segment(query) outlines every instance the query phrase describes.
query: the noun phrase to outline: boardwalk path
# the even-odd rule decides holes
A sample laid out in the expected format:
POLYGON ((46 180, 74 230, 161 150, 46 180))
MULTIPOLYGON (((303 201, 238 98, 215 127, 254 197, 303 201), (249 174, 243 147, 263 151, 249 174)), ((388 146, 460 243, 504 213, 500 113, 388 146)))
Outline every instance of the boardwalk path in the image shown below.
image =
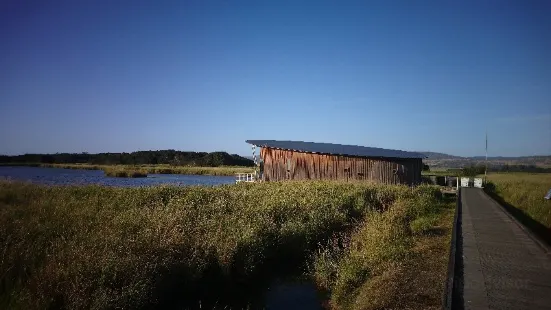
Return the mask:
POLYGON ((482 190, 474 188, 463 188, 461 194, 461 230, 458 236, 458 249, 459 257, 456 267, 456 278, 454 294, 454 309, 551 309, 551 255, 528 235, 525 230, 513 221, 500 206, 485 194, 482 190))

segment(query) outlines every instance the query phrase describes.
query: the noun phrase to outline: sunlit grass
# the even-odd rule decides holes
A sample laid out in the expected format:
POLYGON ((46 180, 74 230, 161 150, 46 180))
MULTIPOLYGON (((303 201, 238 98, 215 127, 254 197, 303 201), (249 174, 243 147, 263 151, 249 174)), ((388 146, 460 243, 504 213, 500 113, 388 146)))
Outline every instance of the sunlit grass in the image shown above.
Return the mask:
MULTIPOLYGON (((50 186, 0 181, 0 242, 2 246, 0 264, 0 309, 65 308, 69 309, 142 308, 194 308, 230 307, 239 309, 245 307, 258 308, 257 299, 272 279, 307 271, 319 288, 327 291, 331 304, 340 309, 366 309, 392 305, 392 299, 380 295, 396 285, 408 285, 400 279, 409 271, 403 267, 415 260, 415 249, 419 239, 436 240, 447 248, 446 240, 432 239, 428 227, 414 235, 410 224, 421 216, 434 215, 441 220, 447 205, 436 187, 421 186, 414 189, 404 186, 389 186, 366 183, 326 182, 294 182, 248 183, 215 187, 172 187, 116 188, 97 186, 50 186)), ((429 266, 439 271, 429 277, 415 268, 413 277, 430 286, 440 285, 440 260, 429 266)), ((439 304, 439 295, 416 308, 425 309, 439 304)), ((407 302, 406 291, 394 299, 407 302)))
POLYGON ((452 224, 454 203, 445 201, 434 188, 427 187, 420 190, 419 195, 414 199, 396 199, 386 213, 371 212, 366 214, 363 222, 347 236, 339 236, 337 240, 333 240, 314 257, 315 277, 319 285, 330 292, 330 306, 339 309, 441 309, 440 297, 443 290, 452 224), (419 299, 419 294, 424 294, 425 298, 419 299), (415 286, 410 285, 415 282, 415 286))
POLYGON ((165 166, 159 165, 157 166, 141 166, 145 169, 150 173, 163 174, 176 174, 199 175, 228 176, 234 176, 238 173, 250 173, 254 172, 254 168, 248 167, 228 167, 224 166, 220 167, 193 167, 165 166))
POLYGON ((495 193, 501 197, 507 203, 521 210, 533 219, 551 229, 551 201, 543 199, 544 197, 551 188, 551 174, 547 173, 539 173, 535 174, 525 173, 493 173, 488 175, 488 180, 492 182, 495 186, 495 193))

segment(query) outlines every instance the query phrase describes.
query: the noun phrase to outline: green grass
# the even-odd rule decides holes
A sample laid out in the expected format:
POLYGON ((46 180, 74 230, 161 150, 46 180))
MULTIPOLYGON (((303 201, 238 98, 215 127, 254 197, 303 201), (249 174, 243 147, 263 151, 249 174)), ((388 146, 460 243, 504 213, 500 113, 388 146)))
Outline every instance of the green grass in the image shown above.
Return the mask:
POLYGON ((216 187, 170 187, 116 188, 97 186, 45 186, 0 180, 0 309, 33 309, 56 308, 78 309, 194 308, 258 308, 263 302, 259 300, 271 280, 288 276, 306 276, 325 292, 329 303, 339 309, 367 309, 411 304, 413 310, 439 307, 444 281, 450 228, 441 234, 433 234, 439 223, 449 223, 449 206, 436 187, 421 186, 414 189, 403 186, 388 186, 365 183, 321 182, 280 182, 227 185, 216 187), (414 234, 410 226, 417 219, 429 215, 439 218, 430 229, 414 234), (426 243, 431 250, 419 250, 419 243, 426 243), (406 268, 425 261, 425 267, 406 268), (406 280, 420 283, 411 289, 406 280), (419 302, 421 292, 425 297, 419 302))
POLYGON ((239 173, 250 173, 254 172, 254 167, 248 167, 231 166, 211 167, 180 166, 160 165, 141 165, 137 166, 131 165, 101 165, 79 164, 43 164, 24 163, 20 164, 6 164, 3 166, 26 166, 37 167, 56 168, 73 169, 96 170, 110 170, 115 169, 119 171, 124 170, 133 171, 137 168, 147 174, 175 174, 198 175, 229 176, 233 176, 239 173))
POLYGON ((435 226, 439 219, 437 215, 431 214, 428 215, 422 216, 417 218, 410 223, 410 227, 413 233, 418 235, 427 233, 435 226))
POLYGON ((492 173, 487 176, 492 185, 486 187, 501 199, 506 204, 521 211, 520 215, 524 214, 547 228, 549 233, 551 229, 551 201, 543 199, 544 197, 551 188, 551 174, 547 173, 530 174, 528 173, 492 173))
POLYGON ((387 212, 380 213, 376 212, 367 213, 363 222, 348 236, 339 241, 330 241, 329 246, 321 250, 314 260, 314 274, 319 285, 330 293, 330 307, 339 309, 440 309, 446 271, 453 216, 454 204, 446 201, 438 192, 423 191, 417 199, 397 199, 387 212), (342 243, 345 246, 335 246, 342 243))

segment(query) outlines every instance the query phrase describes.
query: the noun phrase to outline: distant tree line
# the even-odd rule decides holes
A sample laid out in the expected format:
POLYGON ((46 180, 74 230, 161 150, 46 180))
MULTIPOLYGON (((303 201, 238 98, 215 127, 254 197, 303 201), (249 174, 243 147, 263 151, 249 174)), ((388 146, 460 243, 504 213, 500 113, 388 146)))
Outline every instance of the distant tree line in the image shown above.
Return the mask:
POLYGON ((140 151, 128 153, 100 153, 96 154, 80 153, 33 154, 28 154, 12 156, 0 155, 0 163, 47 163, 66 164, 81 163, 105 165, 125 164, 123 165, 165 164, 177 166, 207 166, 211 167, 222 166, 253 166, 254 162, 247 158, 234 154, 229 154, 225 152, 187 152, 172 150, 161 150, 157 151, 140 151))

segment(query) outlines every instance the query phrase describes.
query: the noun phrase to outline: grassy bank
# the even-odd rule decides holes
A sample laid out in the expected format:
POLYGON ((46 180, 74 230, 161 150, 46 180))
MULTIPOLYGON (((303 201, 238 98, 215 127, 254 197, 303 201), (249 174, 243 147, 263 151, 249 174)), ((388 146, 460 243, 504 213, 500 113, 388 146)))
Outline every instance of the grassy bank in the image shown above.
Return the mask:
MULTIPOLYGON (((198 175, 229 176, 233 176, 238 173, 250 173, 254 171, 254 168, 250 167, 229 166, 213 167, 178 166, 162 165, 142 165, 138 166, 128 165, 101 165, 79 164, 41 164, 26 163, 22 164, 9 164, 11 166, 22 166, 41 167, 56 168, 73 169, 96 170, 110 170, 115 169, 119 171, 127 170, 129 174, 137 169, 147 174, 175 174, 198 175)), ((4 166, 9 166, 6 163, 4 166)))
POLYGON ((330 240, 329 246, 321 249, 314 259, 314 275, 319 285, 329 293, 328 307, 338 309, 441 309, 441 298, 444 286, 453 218, 454 205, 451 201, 446 202, 441 199, 435 199, 428 196, 440 197, 439 192, 422 192, 425 197, 412 200, 396 200, 388 211, 383 213, 373 212, 367 213, 362 224, 358 225, 352 233, 339 240, 330 240), (335 246, 335 244, 344 244, 344 246, 335 246))
POLYGON ((106 176, 115 177, 137 178, 143 177, 147 177, 147 171, 146 171, 142 169, 136 169, 113 167, 104 167, 103 170, 106 176))
POLYGON ((141 166, 141 168, 149 172, 147 173, 164 174, 176 174, 199 175, 228 176, 234 176, 238 173, 250 173, 254 172, 254 168, 250 167, 232 167, 228 166, 214 167, 185 167, 161 165, 156 165, 152 166, 141 166))
POLYGON ((544 238, 547 242, 551 244, 551 201, 543 199, 551 187, 551 174, 545 173, 534 174, 522 173, 493 173, 488 175, 488 179, 491 183, 486 186, 486 191, 507 208, 509 212, 535 232, 544 238))
POLYGON ((295 182, 229 185, 217 187, 176 187, 114 188, 95 186, 53 187, 1 181, 0 186, 0 243, 3 247, 0 263, 0 309, 65 308, 72 309, 95 308, 204 308, 258 308, 267 285, 276 278, 301 275, 308 277, 327 295, 327 304, 340 309, 373 309, 385 307, 420 309, 439 308, 444 281, 452 210, 436 188, 423 186, 412 190, 408 187, 326 182, 295 182))

